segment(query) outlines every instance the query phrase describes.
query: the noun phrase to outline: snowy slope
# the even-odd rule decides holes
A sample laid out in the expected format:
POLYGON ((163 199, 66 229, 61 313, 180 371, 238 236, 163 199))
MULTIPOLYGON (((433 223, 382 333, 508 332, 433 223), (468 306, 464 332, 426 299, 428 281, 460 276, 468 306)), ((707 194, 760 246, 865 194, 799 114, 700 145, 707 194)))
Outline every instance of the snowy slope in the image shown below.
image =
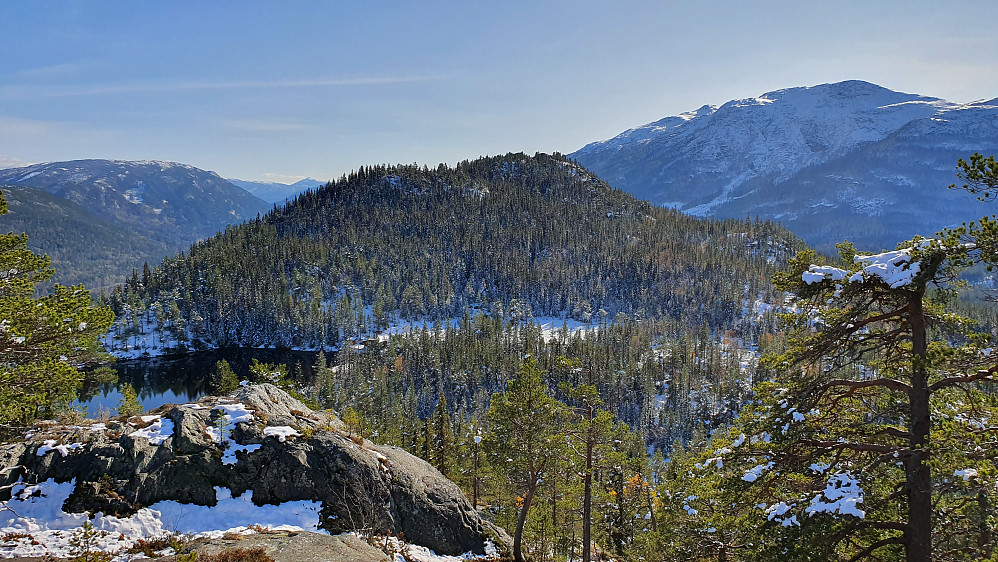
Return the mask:
POLYGON ((998 152, 998 108, 994 101, 965 104, 894 91, 862 81, 846 82, 780 90, 664 119, 625 132, 610 140, 593 143, 570 155, 611 184, 661 205, 676 207, 695 215, 743 218, 748 215, 781 220, 810 243, 826 247, 846 237, 863 244, 887 247, 916 233, 927 233, 983 214, 971 199, 945 189, 955 178, 955 160, 976 151, 998 152))

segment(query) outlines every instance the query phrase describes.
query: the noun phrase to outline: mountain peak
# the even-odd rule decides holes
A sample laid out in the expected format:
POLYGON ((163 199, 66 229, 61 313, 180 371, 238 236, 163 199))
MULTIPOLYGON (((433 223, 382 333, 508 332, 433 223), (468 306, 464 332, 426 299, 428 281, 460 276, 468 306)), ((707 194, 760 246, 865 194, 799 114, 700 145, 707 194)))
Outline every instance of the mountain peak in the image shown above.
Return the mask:
POLYGON ((771 99, 778 99, 788 93, 850 98, 865 97, 877 95, 889 95, 893 94, 908 95, 862 80, 847 80, 838 82, 820 84, 812 86, 795 87, 772 91, 762 95, 761 97, 771 99))
POLYGON ((816 239, 800 228, 797 232, 814 245, 837 241, 850 233, 840 217, 831 220, 841 226, 831 227, 819 214, 847 207, 870 234, 872 243, 886 247, 914 234, 929 234, 951 223, 964 210, 963 204, 943 201, 953 195, 943 193, 939 216, 926 230, 910 225, 866 224, 874 217, 884 215, 886 202, 913 201, 911 189, 952 184, 954 162, 970 153, 998 150, 998 100, 965 104, 892 90, 859 79, 775 90, 756 97, 732 100, 711 111, 708 107, 633 128, 609 140, 593 143, 569 155, 613 185, 658 204, 678 208, 690 214, 743 218, 747 214, 809 224, 813 230, 835 238, 816 239))

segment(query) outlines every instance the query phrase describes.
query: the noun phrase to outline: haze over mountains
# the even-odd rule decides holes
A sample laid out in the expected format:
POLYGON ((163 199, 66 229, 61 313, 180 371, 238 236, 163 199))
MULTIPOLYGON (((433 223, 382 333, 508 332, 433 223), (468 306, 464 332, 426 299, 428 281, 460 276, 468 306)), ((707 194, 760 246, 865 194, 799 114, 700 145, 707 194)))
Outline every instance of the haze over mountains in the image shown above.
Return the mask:
POLYGON ((740 218, 755 216, 777 220, 823 251, 846 238, 867 249, 893 248, 895 243, 917 234, 930 235, 940 229, 993 212, 967 193, 945 189, 955 181, 956 160, 975 152, 998 153, 998 99, 962 104, 936 98, 898 92, 859 80, 836 83, 778 90, 753 98, 729 101, 719 107, 706 105, 696 110, 631 129, 611 139, 593 143, 570 155, 610 184, 659 205, 675 207, 693 215, 740 218))
POLYGON ((283 204, 286 201, 310 188, 315 188, 325 183, 313 178, 306 178, 290 184, 286 184, 277 182, 253 181, 229 178, 226 180, 234 185, 244 189, 255 196, 269 203, 283 204))
POLYGON ((0 218, 0 227, 29 233, 29 244, 51 255, 57 270, 57 282, 85 283, 88 287, 105 286, 119 281, 134 267, 141 267, 143 261, 157 262, 167 255, 186 249, 194 242, 214 234, 229 224, 237 224, 269 209, 269 204, 214 174, 185 164, 151 161, 80 160, 39 164, 25 167, 0 170, 0 183, 10 204, 10 214, 0 218))

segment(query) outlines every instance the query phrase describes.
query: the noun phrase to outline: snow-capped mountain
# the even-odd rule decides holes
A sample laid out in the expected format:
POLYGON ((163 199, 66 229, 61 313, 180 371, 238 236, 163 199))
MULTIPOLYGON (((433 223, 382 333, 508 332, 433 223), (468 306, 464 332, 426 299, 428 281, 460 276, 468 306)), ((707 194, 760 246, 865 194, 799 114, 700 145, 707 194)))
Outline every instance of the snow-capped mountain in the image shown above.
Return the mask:
POLYGON ((229 224, 238 224, 270 209, 269 204, 210 172, 187 165, 168 162, 144 161, 80 160, 39 164, 25 167, 0 170, 0 187, 10 204, 10 214, 0 218, 0 227, 27 232, 33 248, 51 254, 59 282, 70 283, 84 282, 89 286, 102 286, 121 280, 133 266, 141 269, 143 260, 156 263, 166 255, 185 249, 193 242, 211 236, 229 224), (118 275, 108 274, 109 263, 118 275))
POLYGON ((627 131, 609 140, 593 143, 570 155, 613 185, 660 205, 673 206, 695 215, 741 218, 755 216, 780 220, 809 242, 827 250, 846 237, 862 247, 889 247, 916 234, 932 234, 939 229, 994 212, 964 192, 945 188, 956 181, 955 163, 973 152, 998 153, 998 100, 960 104, 936 98, 898 92, 859 80, 780 90, 670 117, 627 131))
POLYGON ((311 178, 306 178, 290 184, 286 184, 275 182, 255 181, 226 178, 229 182, 244 189, 250 193, 269 203, 282 204, 288 200, 310 188, 315 188, 325 184, 324 182, 311 178))
POLYGON ((178 235, 195 239, 213 234, 225 225, 252 218, 269 207, 263 201, 215 174, 184 164, 152 161, 80 160, 78 161, 46 163, 20 168, 0 170, 0 185, 14 185, 37 188, 71 201, 104 218, 131 225, 140 230, 172 238, 178 235))

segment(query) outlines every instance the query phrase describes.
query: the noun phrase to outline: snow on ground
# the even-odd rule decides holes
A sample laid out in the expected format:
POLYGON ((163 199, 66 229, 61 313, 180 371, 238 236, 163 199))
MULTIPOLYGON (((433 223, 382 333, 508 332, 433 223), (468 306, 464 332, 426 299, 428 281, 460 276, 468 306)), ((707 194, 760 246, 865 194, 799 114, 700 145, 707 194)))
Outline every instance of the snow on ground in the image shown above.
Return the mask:
POLYGON ((59 452, 62 457, 66 457, 70 451, 82 447, 82 443, 75 443, 68 445, 65 444, 59 445, 56 440, 45 440, 36 452, 37 456, 43 456, 49 452, 54 450, 59 452))
POLYGON ((152 445, 160 445, 167 439, 173 436, 174 423, 171 419, 163 418, 157 414, 150 416, 142 416, 141 418, 143 423, 149 423, 149 425, 133 433, 132 437, 146 437, 152 445))
POLYGON ((237 463, 238 459, 236 453, 239 452, 245 452, 247 455, 259 449, 262 446, 259 444, 239 445, 229 440, 229 444, 223 454, 222 461, 224 465, 233 465, 237 463))
POLYGON ((215 406, 212 410, 221 410, 229 423, 248 422, 253 421, 253 411, 240 402, 233 403, 222 403, 215 406))
POLYGON ((393 561, 410 560, 417 562, 466 562, 470 560, 483 559, 496 559, 499 554, 497 549, 491 541, 485 542, 485 553, 484 557, 472 555, 468 553, 459 556, 439 555, 433 551, 425 547, 406 543, 393 536, 377 539, 390 545, 392 551, 399 552, 405 552, 407 556, 403 558, 400 554, 396 554, 393 561))
MULTIPOLYGON (((131 557, 123 553, 138 540, 160 537, 175 533, 219 538, 228 533, 250 534, 256 532, 249 527, 261 526, 272 530, 324 532, 318 529, 320 503, 309 501, 288 502, 278 505, 257 506, 252 501, 252 490, 233 498, 229 489, 216 487, 217 506, 212 507, 183 504, 173 501, 163 501, 141 509, 132 516, 123 518, 98 514, 89 520, 98 534, 95 549, 116 555, 115 561, 124 562, 131 557)), ((0 503, 0 537, 9 537, 0 542, 0 558, 35 556, 52 556, 68 558, 77 554, 70 543, 74 534, 89 519, 86 513, 72 514, 62 511, 62 506, 74 489, 74 482, 57 483, 51 479, 36 485, 14 485, 11 501, 0 503)), ((407 550, 411 559, 421 562, 457 562, 482 558, 468 554, 461 556, 441 556, 422 546, 403 544, 392 538, 396 546, 407 550)), ((486 543, 486 554, 495 554, 495 547, 486 543)))
POLYGON ((301 434, 293 428, 289 426, 272 426, 264 428, 264 436, 275 437, 281 442, 285 442, 287 438, 295 436, 300 436, 301 434))
MULTIPOLYGON (((253 420, 253 411, 241 403, 225 403, 216 405, 213 409, 223 411, 221 422, 216 426, 206 428, 206 432, 215 443, 226 445, 222 458, 223 465, 232 465, 238 463, 237 452, 243 452, 249 454, 259 449, 262 445, 258 444, 239 445, 231 436, 231 430, 237 422, 248 422, 253 420)), ((277 437, 283 442, 287 436, 277 437)), ((267 428, 264 435, 269 435, 266 431, 272 428, 267 428)))
MULTIPOLYGON (((122 518, 98 514, 90 521, 96 530, 105 532, 99 542, 100 550, 111 553, 126 550, 138 539, 164 536, 169 533, 193 534, 220 537, 227 531, 244 532, 250 524, 265 527, 317 531, 320 503, 307 501, 289 502, 278 505, 255 506, 252 502, 252 490, 234 499, 228 489, 216 487, 217 506, 211 507, 164 501, 142 509, 130 517, 122 518)), ((52 479, 37 485, 16 485, 12 491, 12 499, 6 503, 9 510, 0 512, 0 536, 16 533, 30 534, 32 538, 17 540, 15 546, 0 546, 0 557, 40 556, 51 555, 68 558, 72 554, 69 542, 73 534, 88 518, 87 513, 71 514, 62 511, 62 506, 74 489, 74 482, 57 483, 52 479)))
MULTIPOLYGON (((158 330, 156 321, 145 314, 140 317, 140 327, 137 333, 132 333, 127 336, 121 334, 123 327, 116 323, 110 331, 102 336, 101 342, 111 355, 119 359, 135 359, 147 357, 159 357, 172 354, 189 352, 190 344, 182 344, 170 331, 170 323, 166 321, 164 330, 158 330)), ((529 318, 520 322, 521 327, 530 324, 538 325, 546 342, 559 338, 563 328, 567 328, 567 336, 571 337, 578 333, 585 334, 599 330, 597 324, 551 316, 529 318)), ((387 341, 394 335, 406 334, 431 328, 436 324, 435 320, 428 318, 404 320, 394 315, 385 329, 369 331, 356 339, 373 339, 383 342, 387 341)), ((441 328, 460 328, 461 316, 440 321, 441 328)), ((364 312, 369 326, 374 324, 372 306, 366 306, 364 312)), ((290 349, 302 351, 317 351, 315 347, 295 347, 290 349)), ((188 343, 193 339, 193 333, 188 328, 184 337, 188 343)), ((476 308, 471 311, 471 317, 486 313, 476 308)), ((361 344, 352 345, 358 352, 366 347, 361 344)), ((324 351, 337 351, 337 348, 329 348, 324 351)), ((202 345, 205 350, 214 346, 202 345)))

